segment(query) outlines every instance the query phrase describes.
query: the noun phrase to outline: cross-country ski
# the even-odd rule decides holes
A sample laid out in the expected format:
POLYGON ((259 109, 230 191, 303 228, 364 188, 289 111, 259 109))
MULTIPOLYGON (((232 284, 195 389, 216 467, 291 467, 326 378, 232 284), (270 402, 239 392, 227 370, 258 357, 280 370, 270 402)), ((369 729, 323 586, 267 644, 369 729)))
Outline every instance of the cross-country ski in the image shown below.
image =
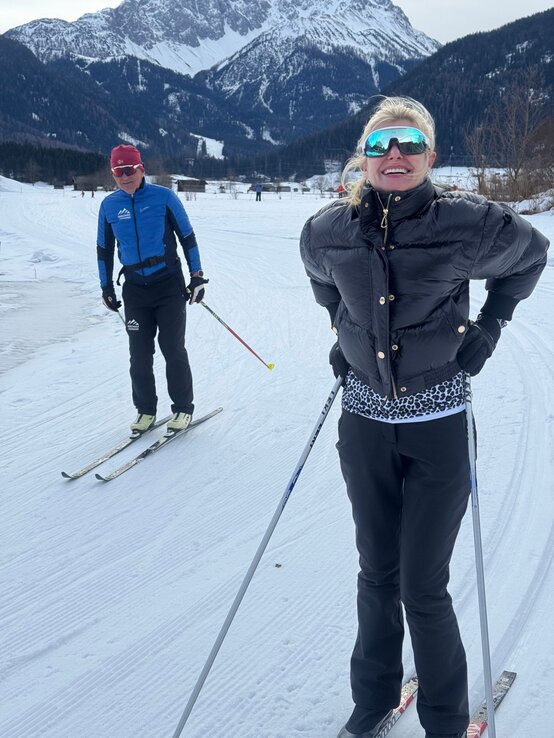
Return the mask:
POLYGON ((110 473, 105 475, 95 474, 96 479, 106 482, 110 481, 120 476, 138 464, 145 459, 158 451, 172 441, 182 436, 192 430, 199 425, 221 412, 223 408, 219 407, 211 412, 191 422, 185 429, 178 431, 168 431, 161 437, 132 459, 110 473))
POLYGON ((134 433, 128 436, 112 448, 77 471, 70 473, 64 471, 60 472, 65 479, 76 479, 83 476, 95 468, 99 466, 131 445, 146 433, 159 427, 166 424, 171 417, 171 414, 157 421, 145 431, 141 433, 134 433))
POLYGON ((400 704, 396 708, 378 733, 376 738, 385 738, 407 709, 414 701, 416 697, 418 688, 418 682, 417 677, 413 676, 402 687, 400 704))
MULTIPOLYGON (((489 718, 486 700, 483 700, 477 710, 472 714, 467 731, 467 738, 480 738, 484 736, 489 722, 489 718)), ((493 686, 493 703, 495 712, 506 696, 516 677, 516 673, 511 671, 504 671, 493 686)))

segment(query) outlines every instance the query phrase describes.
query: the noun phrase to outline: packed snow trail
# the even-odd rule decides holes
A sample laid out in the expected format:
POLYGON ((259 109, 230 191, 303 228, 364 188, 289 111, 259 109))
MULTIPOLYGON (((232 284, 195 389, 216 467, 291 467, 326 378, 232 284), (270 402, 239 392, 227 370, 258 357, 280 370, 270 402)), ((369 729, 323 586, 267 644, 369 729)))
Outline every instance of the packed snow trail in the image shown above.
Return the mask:
MULTIPOLYGON (((16 185, 13 192, 0 192, 0 317, 0 394, 3 412, 0 535, 2 541, 0 623, 3 645, 0 735, 4 738, 160 738, 170 736, 334 380, 326 356, 334 340, 325 311, 315 304, 298 255, 298 237, 304 219, 327 201, 308 196, 266 196, 260 206, 247 195, 205 194, 184 203, 195 229, 209 282, 206 302, 254 348, 277 365, 270 373, 200 305, 188 308, 187 336, 199 415, 221 405, 226 409, 217 419, 107 486, 88 475, 69 484, 59 476, 79 459, 89 460, 119 441, 135 415, 130 398, 127 339, 120 321, 101 307, 95 260, 96 214, 102 198, 16 185)), ((314 447, 186 727, 183 735, 228 738, 334 738, 351 710, 348 668, 355 632, 356 559, 353 525, 334 446, 340 406, 337 400, 314 447)), ((479 446, 478 472, 494 678, 507 668, 519 674, 496 719, 501 738, 521 738, 521 716, 525 712, 527 737, 547 738, 549 722, 540 687, 554 678, 552 629, 544 628, 554 608, 552 452, 554 356, 553 331, 554 273, 550 262, 533 296, 519 306, 491 361, 473 382, 479 446)), ((468 511, 452 563, 451 586, 468 655, 472 708, 482 700, 483 686, 471 519, 468 511)), ((395 738, 423 736, 413 709, 394 728, 395 738)), ((161 415, 169 411, 162 360, 156 356, 161 415)), ((553 240, 554 218, 546 213, 530 219, 553 240)), ((150 443, 145 437, 117 457, 124 461, 150 443)), ((473 287, 473 316, 481 304, 483 287, 473 287)), ((406 672, 414 668, 408 639, 405 651, 406 672)))

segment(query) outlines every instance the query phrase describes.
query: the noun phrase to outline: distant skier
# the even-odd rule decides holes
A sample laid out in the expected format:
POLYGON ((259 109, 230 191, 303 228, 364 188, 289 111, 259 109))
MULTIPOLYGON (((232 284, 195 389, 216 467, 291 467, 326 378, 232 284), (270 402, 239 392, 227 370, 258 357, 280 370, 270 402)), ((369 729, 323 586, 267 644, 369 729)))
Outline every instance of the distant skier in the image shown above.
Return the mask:
POLYGON ((259 183, 255 184, 256 201, 261 201, 262 197, 262 192, 263 188, 261 184, 259 183))
POLYGON ((434 124, 430 113, 412 98, 382 98, 358 141, 358 152, 345 167, 343 183, 352 170, 362 173, 342 200, 336 200, 309 219, 302 232, 301 253, 317 302, 328 310, 338 338, 329 355, 334 374, 345 378, 337 448, 355 523, 360 565, 358 581, 358 634, 351 661, 351 686, 355 707, 339 738, 374 738, 400 700, 402 679, 403 603, 410 632, 419 684, 418 713, 428 738, 464 738, 469 719, 466 658, 449 592, 449 564, 470 491, 464 374, 478 375, 495 347, 518 302, 531 294, 546 263, 547 239, 506 206, 469 193, 445 191, 433 185, 428 174, 436 158, 434 124), (469 320, 469 279, 485 279, 488 296, 475 322, 469 320))
POLYGON ((194 408, 192 377, 185 345, 186 305, 202 301, 207 280, 202 272, 199 252, 194 232, 182 203, 172 190, 146 182, 140 152, 132 145, 119 145, 111 151, 111 171, 119 189, 102 200, 98 219, 97 256, 103 303, 110 310, 117 311, 121 305, 116 296, 113 281, 114 250, 116 242, 125 280, 122 291, 130 352, 130 368, 133 401, 139 415, 131 425, 133 431, 144 432, 156 421, 157 399, 153 369, 154 341, 157 332, 159 345, 165 359, 168 391, 171 398, 173 416, 168 423, 168 430, 182 430, 190 424, 194 408), (181 242, 190 274, 190 282, 186 288, 175 236, 181 242))

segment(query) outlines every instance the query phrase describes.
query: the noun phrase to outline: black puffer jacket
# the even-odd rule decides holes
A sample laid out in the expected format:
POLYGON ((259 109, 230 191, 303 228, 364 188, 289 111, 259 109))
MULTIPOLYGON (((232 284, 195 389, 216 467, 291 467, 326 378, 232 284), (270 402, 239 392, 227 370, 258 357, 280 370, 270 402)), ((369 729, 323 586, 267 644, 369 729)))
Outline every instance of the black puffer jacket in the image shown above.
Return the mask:
POLYGON ((389 397, 408 395, 436 384, 461 371, 455 358, 469 324, 469 279, 487 279, 488 298, 482 310, 488 314, 509 320, 518 301, 530 296, 545 265, 548 240, 509 208, 474 194, 442 191, 427 180, 412 191, 380 194, 370 187, 364 190, 361 205, 355 209, 343 201, 336 201, 310 218, 305 225, 301 237, 301 254, 318 303, 328 308, 333 316, 341 349, 356 375, 380 394, 389 397))

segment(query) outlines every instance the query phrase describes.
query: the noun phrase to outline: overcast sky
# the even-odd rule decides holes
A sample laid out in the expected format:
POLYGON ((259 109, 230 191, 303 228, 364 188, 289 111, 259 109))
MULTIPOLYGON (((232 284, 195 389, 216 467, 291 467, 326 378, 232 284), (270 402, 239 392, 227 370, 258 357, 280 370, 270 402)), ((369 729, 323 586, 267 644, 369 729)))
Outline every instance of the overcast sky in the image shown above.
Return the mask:
MULTIPOLYGON (((415 28, 444 43, 477 31, 487 31, 501 26, 512 21, 553 7, 552 0, 485 0, 401 0, 396 0, 395 4, 403 9, 415 28)), ((108 7, 116 7, 123 0, 26 0, 18 2, 13 0, 0 0, 0 33, 31 20, 44 17, 65 19, 71 21, 88 12, 92 12, 108 7)))

